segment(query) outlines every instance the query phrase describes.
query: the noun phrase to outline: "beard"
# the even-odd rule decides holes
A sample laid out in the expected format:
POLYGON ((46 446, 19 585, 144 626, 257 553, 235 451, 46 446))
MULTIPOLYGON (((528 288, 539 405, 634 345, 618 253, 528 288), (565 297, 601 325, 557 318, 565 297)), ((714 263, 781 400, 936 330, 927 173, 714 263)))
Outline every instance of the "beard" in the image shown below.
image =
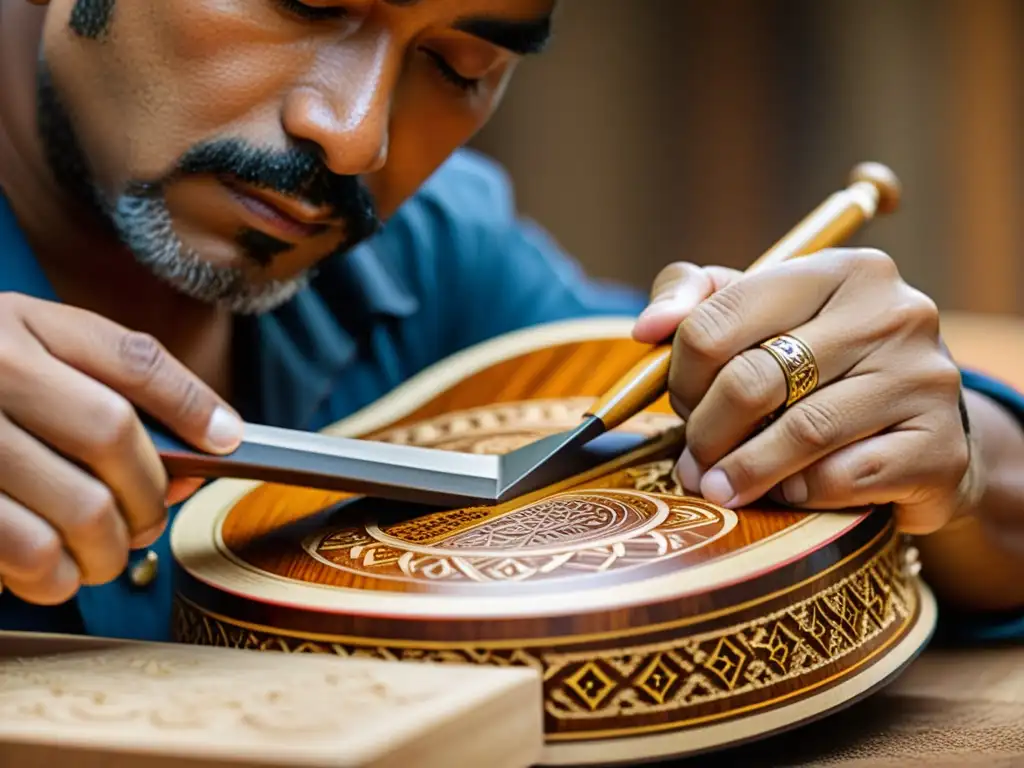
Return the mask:
MULTIPOLYGON (((247 252, 253 269, 212 264, 177 236, 164 194, 165 185, 182 176, 207 174, 236 180, 331 209, 331 216, 346 223, 346 239, 333 255, 343 253, 371 236, 381 227, 373 199, 358 177, 333 175, 324 164, 318 147, 300 144, 284 150, 255 147, 236 137, 216 140, 194 146, 179 159, 172 171, 158 180, 134 182, 111 201, 94 181, 77 138, 68 111, 64 108, 49 68, 40 59, 37 86, 37 121, 46 159, 58 184, 75 199, 85 205, 153 276, 184 295, 203 303, 225 307, 235 314, 262 314, 283 305, 308 284, 314 274, 311 269, 286 280, 253 281, 253 271, 267 264, 275 249, 271 246, 268 252, 247 252)), ((253 242, 252 232, 239 232, 239 242, 253 242)))
POLYGON ((308 284, 312 271, 304 272, 288 280, 254 283, 246 271, 238 267, 214 265, 206 261, 175 234, 170 213, 161 194, 152 195, 125 193, 119 197, 107 214, 120 240, 143 266, 156 277, 181 293, 200 302, 222 306, 237 314, 259 314, 275 309, 288 301, 308 284))

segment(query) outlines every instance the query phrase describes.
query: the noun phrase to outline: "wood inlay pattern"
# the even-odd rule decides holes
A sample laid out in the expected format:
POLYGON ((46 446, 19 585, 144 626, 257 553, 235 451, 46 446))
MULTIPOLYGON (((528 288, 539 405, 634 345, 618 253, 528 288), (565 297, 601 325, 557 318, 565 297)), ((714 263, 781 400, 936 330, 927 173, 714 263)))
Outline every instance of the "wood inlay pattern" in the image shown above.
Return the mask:
POLYGON ((838 681, 881 652, 907 630, 917 613, 917 593, 906 575, 899 539, 890 537, 870 558, 842 579, 795 602, 707 631, 695 631, 663 641, 634 637, 629 644, 595 650, 585 645, 569 649, 530 647, 493 649, 486 646, 434 648, 357 643, 348 638, 303 638, 282 634, 271 628, 247 626, 210 613, 181 598, 175 605, 175 636, 183 642, 248 649, 306 653, 324 653, 389 660, 533 667, 543 674, 549 739, 592 738, 691 726, 773 705, 838 681))

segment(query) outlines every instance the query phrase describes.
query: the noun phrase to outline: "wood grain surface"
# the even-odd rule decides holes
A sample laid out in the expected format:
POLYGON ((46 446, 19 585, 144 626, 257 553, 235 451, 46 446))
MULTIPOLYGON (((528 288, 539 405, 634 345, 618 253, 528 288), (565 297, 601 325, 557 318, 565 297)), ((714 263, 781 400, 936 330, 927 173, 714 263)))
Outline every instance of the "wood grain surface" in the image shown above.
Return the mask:
POLYGON ((32 768, 61 764, 98 768, 223 768, 242 765, 265 768, 394 768, 413 766, 436 768, 465 765, 525 768, 538 760, 543 746, 538 675, 529 669, 440 669, 426 665, 405 667, 364 659, 339 659, 328 656, 296 658, 204 648, 0 632, 0 765, 32 768))
POLYGON ((938 647, 927 650, 894 683, 876 695, 824 721, 815 722, 796 731, 754 745, 672 764, 677 768, 853 768, 965 768, 997 766, 1007 768, 1024 764, 1024 648, 1019 644, 995 645, 984 647, 938 647))

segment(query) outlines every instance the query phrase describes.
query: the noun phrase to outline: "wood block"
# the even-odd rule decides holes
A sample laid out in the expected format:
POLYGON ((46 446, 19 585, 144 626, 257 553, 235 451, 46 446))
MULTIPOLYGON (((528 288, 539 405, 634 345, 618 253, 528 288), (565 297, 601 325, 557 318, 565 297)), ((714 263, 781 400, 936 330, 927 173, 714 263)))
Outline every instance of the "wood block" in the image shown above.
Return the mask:
POLYGON ((543 745, 542 694, 540 677, 534 670, 391 662, 313 654, 282 654, 163 644, 133 643, 18 633, 0 633, 0 764, 25 768, 66 763, 81 768, 225 768, 244 765, 265 768, 383 768, 478 766, 521 768, 538 762, 543 745))

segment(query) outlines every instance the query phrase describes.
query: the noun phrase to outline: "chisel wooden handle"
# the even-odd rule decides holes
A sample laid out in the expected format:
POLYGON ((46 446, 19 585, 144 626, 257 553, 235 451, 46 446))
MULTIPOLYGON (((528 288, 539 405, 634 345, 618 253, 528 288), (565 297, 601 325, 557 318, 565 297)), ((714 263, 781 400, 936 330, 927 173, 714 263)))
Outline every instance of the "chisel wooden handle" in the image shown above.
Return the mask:
MULTIPOLYGON (((892 170, 882 164, 870 162, 857 165, 851 172, 849 187, 833 194, 748 267, 747 272, 819 251, 842 243, 861 226, 878 214, 892 213, 898 208, 901 194, 901 185, 892 170)), ((598 417, 607 429, 612 429, 642 410, 664 394, 667 386, 672 347, 670 342, 656 346, 594 403, 585 417, 598 417)))

